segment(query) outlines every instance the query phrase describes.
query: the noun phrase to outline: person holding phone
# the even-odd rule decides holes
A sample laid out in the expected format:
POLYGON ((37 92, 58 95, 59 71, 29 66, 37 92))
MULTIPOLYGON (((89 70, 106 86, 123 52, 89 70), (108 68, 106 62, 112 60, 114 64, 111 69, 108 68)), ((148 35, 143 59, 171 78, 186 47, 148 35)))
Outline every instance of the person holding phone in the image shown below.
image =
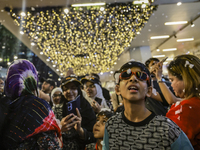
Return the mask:
POLYGON ((166 60, 166 58, 160 61, 159 59, 155 58, 149 58, 145 63, 146 66, 149 70, 151 75, 153 86, 153 93, 155 93, 157 95, 157 99, 156 98, 155 100, 155 96, 148 97, 145 102, 146 107, 150 110, 154 112, 155 114, 159 115, 163 115, 165 116, 168 110, 169 105, 166 100, 158 84, 160 83, 158 82, 165 82, 168 87, 173 94, 173 88, 172 90, 171 83, 168 79, 163 77, 163 74, 161 79, 157 80, 155 73, 156 73, 155 70, 156 65, 160 62, 162 62, 166 60), (158 99, 159 97, 159 100, 157 100, 158 99))
POLYGON ((63 103, 63 105, 60 113, 62 114, 61 127, 63 142, 63 149, 74 150, 83 150, 85 149, 85 145, 91 142, 93 142, 92 139, 88 139, 87 136, 84 131, 86 130, 90 133, 92 133, 93 127, 96 121, 96 117, 94 112, 92 108, 86 99, 83 97, 82 92, 80 86, 81 86, 81 82, 73 75, 70 76, 66 77, 61 81, 61 86, 63 93, 61 97, 61 101, 59 102, 63 103), (72 110, 76 110, 74 112, 72 111, 71 113, 71 109, 68 109, 69 105, 68 106, 69 103, 73 105, 72 108, 75 104, 70 102, 75 101, 78 99, 76 98, 80 98, 80 108, 77 104, 75 107, 77 106, 78 108, 72 110))
POLYGON ((103 108, 109 108, 103 95, 102 89, 100 85, 100 82, 96 77, 92 76, 87 76, 83 78, 82 77, 81 81, 83 85, 84 91, 86 92, 85 97, 91 105, 96 114, 98 114, 101 110, 103 108))

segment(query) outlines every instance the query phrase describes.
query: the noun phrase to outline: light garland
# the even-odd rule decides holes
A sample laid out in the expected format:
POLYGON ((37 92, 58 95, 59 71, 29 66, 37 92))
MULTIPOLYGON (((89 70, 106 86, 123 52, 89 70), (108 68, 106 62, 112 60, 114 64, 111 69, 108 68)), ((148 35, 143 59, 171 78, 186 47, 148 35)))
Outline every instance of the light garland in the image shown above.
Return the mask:
POLYGON ((147 22, 153 11, 156 10, 157 6, 146 5, 146 7, 142 7, 141 5, 135 5, 132 3, 115 3, 113 4, 106 4, 104 9, 101 7, 70 7, 68 12, 63 7, 28 8, 21 15, 20 9, 15 9, 5 8, 5 10, 9 11, 11 16, 16 24, 20 26, 21 32, 27 34, 31 42, 36 44, 43 54, 47 56, 54 66, 56 65, 58 69, 61 73, 66 72, 67 68, 74 68, 74 72, 78 75, 82 75, 90 73, 108 72, 117 60, 119 55, 123 52, 125 48, 129 47, 137 32, 140 32, 141 30, 147 22))

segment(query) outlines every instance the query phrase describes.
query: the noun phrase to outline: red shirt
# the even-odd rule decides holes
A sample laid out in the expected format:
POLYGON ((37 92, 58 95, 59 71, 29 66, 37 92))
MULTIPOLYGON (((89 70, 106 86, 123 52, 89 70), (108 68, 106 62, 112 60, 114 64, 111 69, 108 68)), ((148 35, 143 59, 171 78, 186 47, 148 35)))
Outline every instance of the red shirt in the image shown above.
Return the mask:
POLYGON ((188 137, 190 141, 194 148, 200 150, 200 99, 196 97, 194 97, 187 100, 184 100, 176 103, 172 105, 170 109, 166 115, 166 117, 170 118, 173 121, 179 126, 188 137))

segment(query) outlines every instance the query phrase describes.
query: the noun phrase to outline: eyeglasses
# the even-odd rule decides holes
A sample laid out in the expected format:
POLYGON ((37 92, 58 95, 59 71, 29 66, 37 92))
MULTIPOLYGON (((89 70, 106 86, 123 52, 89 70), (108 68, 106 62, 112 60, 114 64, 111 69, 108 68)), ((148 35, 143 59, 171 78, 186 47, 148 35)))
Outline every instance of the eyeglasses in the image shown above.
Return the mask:
POLYGON ((137 79, 143 81, 148 81, 149 86, 150 84, 149 77, 147 73, 141 71, 133 72, 132 73, 131 69, 129 73, 126 69, 125 71, 121 72, 120 76, 119 77, 120 79, 125 80, 130 79, 133 74, 134 74, 137 79))

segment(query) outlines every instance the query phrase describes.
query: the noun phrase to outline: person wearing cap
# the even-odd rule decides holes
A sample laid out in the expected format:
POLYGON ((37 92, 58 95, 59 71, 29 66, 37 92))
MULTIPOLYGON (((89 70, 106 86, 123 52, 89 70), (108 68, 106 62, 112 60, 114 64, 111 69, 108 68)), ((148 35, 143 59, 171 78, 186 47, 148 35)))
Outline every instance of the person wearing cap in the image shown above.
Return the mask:
POLYGON ((84 90, 86 93, 85 97, 87 100, 91 105, 96 114, 98 114, 101 110, 101 108, 109 108, 104 97, 103 96, 102 87, 101 89, 100 82, 96 77, 92 76, 87 76, 83 78, 82 77, 81 82, 83 85, 84 90))
POLYGON ((125 149, 137 149, 135 150, 144 149, 170 149, 175 150, 179 149, 184 150, 192 150, 193 148, 189 140, 183 131, 172 121, 168 118, 164 116, 157 116, 152 112, 148 110, 145 106, 145 101, 146 97, 150 97, 152 93, 152 89, 150 73, 148 69, 142 63, 134 61, 129 61, 120 68, 120 72, 116 76, 117 84, 115 90, 118 95, 122 96, 123 100, 124 110, 121 112, 108 119, 105 125, 105 128, 103 142, 103 150, 107 150, 114 149, 118 150, 125 149))
POLYGON ((63 94, 61 97, 61 102, 63 102, 63 105, 60 113, 62 114, 61 127, 62 134, 63 140, 63 149, 76 150, 84 150, 86 145, 92 142, 94 142, 94 138, 90 138, 93 136, 92 130, 94 125, 96 121, 96 116, 91 106, 85 98, 83 97, 81 89, 80 90, 81 82, 77 80, 76 76, 69 76, 62 79, 61 84, 61 88, 63 92, 63 94), (79 95, 80 97, 80 110, 76 108, 76 114, 71 113, 70 115, 68 112, 67 104, 71 101, 75 100, 79 95))

